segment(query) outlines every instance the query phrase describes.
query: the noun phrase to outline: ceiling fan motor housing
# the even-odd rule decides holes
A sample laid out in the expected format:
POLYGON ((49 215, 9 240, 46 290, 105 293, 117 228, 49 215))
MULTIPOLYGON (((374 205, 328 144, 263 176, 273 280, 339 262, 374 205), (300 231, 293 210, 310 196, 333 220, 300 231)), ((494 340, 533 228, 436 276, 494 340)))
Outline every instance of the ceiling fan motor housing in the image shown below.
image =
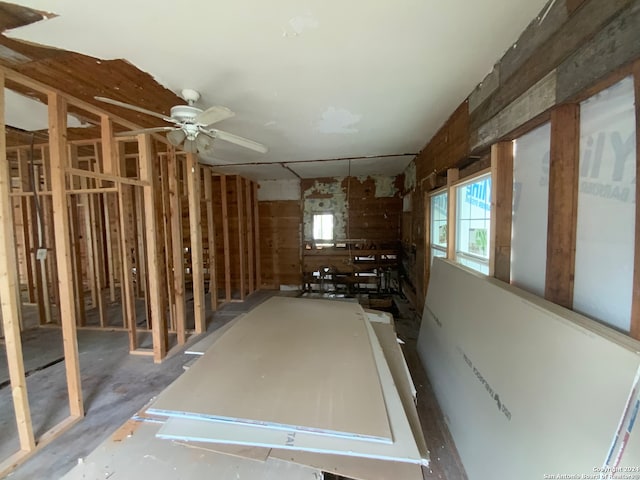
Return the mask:
POLYGON ((180 123, 195 123, 194 120, 198 114, 199 114, 203 111, 199 108, 188 105, 178 105, 171 108, 171 117, 180 123))

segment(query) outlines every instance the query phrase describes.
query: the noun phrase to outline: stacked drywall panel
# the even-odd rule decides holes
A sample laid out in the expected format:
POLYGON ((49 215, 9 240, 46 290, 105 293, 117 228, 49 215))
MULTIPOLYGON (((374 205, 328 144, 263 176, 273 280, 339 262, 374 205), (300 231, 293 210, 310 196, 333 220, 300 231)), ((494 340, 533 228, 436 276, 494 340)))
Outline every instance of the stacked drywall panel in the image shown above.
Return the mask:
POLYGON ((330 472, 358 480, 381 480, 389 478, 421 480, 423 465, 428 465, 428 453, 415 406, 415 390, 397 339, 391 318, 374 311, 365 313, 358 304, 320 300, 281 298, 276 296, 189 349, 198 358, 191 367, 129 423, 154 423, 142 429, 136 426, 126 438, 132 448, 117 448, 109 440, 76 468, 68 480, 93 472, 107 455, 117 456, 117 474, 125 476, 143 467, 151 457, 163 458, 166 464, 181 463, 189 452, 206 463, 215 462, 222 479, 235 468, 245 478, 305 478, 310 473, 330 472), (139 440, 129 440, 138 434, 139 440))
POLYGON ((581 316, 502 282, 488 278, 445 260, 434 259, 419 339, 418 351, 430 378, 466 470, 471 480, 484 479, 598 478, 590 475, 620 467, 631 469, 640 468, 640 437, 632 431, 634 416, 638 410, 638 374, 640 363, 638 342, 581 316))
POLYGON ((364 314, 358 304, 317 300, 272 297, 237 321, 192 368, 164 391, 150 409, 151 413, 196 419, 216 420, 225 423, 268 426, 281 429, 375 440, 380 443, 389 443, 392 438, 383 395, 364 314))

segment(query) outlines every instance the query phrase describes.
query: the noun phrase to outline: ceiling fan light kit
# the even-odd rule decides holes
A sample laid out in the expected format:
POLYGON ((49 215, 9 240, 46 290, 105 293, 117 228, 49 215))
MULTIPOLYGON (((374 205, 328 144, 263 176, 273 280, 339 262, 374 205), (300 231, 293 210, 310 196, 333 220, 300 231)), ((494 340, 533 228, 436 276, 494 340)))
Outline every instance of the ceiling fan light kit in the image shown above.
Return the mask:
POLYGON ((180 129, 176 129, 176 130, 169 131, 166 136, 167 139, 170 144, 174 146, 178 146, 186 139, 186 135, 184 131, 180 129))
POLYGON ((189 153, 207 153, 211 151, 214 143, 214 138, 262 153, 266 153, 267 149, 264 145, 237 135, 211 128, 212 125, 235 115, 230 109, 222 106, 213 106, 204 110, 194 106, 201 96, 197 91, 190 89, 184 89, 181 93, 183 98, 187 101, 188 105, 178 105, 171 107, 170 116, 166 116, 146 109, 108 98, 96 96, 96 100, 113 105, 125 108, 161 119, 174 125, 173 127, 157 127, 119 133, 118 136, 125 136, 143 133, 152 133, 162 131, 167 131, 167 141, 172 145, 178 147, 182 145, 183 150, 189 153))

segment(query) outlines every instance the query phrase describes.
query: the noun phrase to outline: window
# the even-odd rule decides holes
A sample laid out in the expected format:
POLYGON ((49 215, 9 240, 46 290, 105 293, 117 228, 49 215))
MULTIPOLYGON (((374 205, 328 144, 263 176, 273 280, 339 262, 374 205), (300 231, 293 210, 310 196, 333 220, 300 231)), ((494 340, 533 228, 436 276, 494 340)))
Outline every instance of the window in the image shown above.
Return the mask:
POLYGON ((448 233, 447 225, 448 203, 448 196, 447 192, 432 195, 430 199, 430 212, 431 224, 430 229, 431 263, 434 257, 446 257, 447 253, 447 245, 448 233))
POLYGON ((582 103, 580 109, 580 142, 579 185, 576 242, 574 293, 574 309, 600 320, 625 332, 630 330, 634 261, 636 165, 636 127, 633 78, 629 77, 582 103))
POLYGON ((511 280, 513 284, 540 296, 544 296, 547 258, 547 240, 549 173, 550 143, 550 125, 548 123, 516 139, 514 151, 512 239, 511 244, 511 280))
POLYGON ((333 241, 333 234, 334 218, 333 214, 327 213, 320 214, 313 214, 313 240, 329 241, 333 241))
POLYGON ((456 238, 456 261, 461 264, 485 274, 489 274, 490 230, 491 200, 491 175, 485 175, 457 187, 456 238))

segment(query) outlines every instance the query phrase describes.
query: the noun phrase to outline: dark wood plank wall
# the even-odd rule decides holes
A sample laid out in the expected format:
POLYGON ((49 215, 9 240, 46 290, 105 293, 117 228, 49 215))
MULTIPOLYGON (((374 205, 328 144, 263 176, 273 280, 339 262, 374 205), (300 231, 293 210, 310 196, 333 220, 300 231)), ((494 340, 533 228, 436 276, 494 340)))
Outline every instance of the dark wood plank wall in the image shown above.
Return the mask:
MULTIPOLYGON (((551 113, 559 105, 576 103, 632 73, 634 67, 640 60, 640 2, 636 0, 614 0, 607 2, 596 0, 556 0, 543 9, 539 17, 533 20, 517 41, 517 48, 509 49, 486 78, 455 111, 415 159, 416 178, 410 183, 416 186, 404 193, 412 196, 412 212, 404 217, 402 234, 405 272, 413 292, 424 292, 424 279, 429 277, 425 258, 427 251, 425 235, 425 196, 431 190, 445 183, 447 168, 460 168, 461 179, 475 169, 474 164, 485 158, 493 144, 514 139, 551 118, 551 113)), ((425 296, 421 293, 416 296, 416 308, 421 310, 425 296)), ((564 262, 552 265, 552 271, 566 267, 564 262)))
POLYGON ((260 260, 262 281, 260 288, 279 289, 281 285, 299 285, 301 281, 301 257, 300 259, 302 212, 300 202, 295 200, 289 201, 259 201, 259 214, 260 248, 261 256, 260 260))
POLYGON ((401 180, 398 176, 394 181, 395 194, 384 192, 385 196, 376 196, 376 187, 375 180, 369 176, 363 180, 352 177, 350 181, 346 179, 342 180, 342 188, 349 191, 348 202, 349 229, 348 236, 355 239, 367 239, 373 242, 392 243, 397 242, 400 235, 400 227, 402 207, 402 199, 400 194, 402 189, 401 180))
MULTIPOLYGON (((260 221, 262 288, 277 288, 281 285, 301 285, 305 261, 305 245, 311 242, 312 238, 304 238, 305 224, 307 232, 311 231, 312 211, 304 215, 305 200, 326 200, 327 204, 337 208, 326 208, 340 216, 337 221, 345 227, 335 234, 337 240, 353 239, 366 240, 362 245, 390 246, 396 250, 399 242, 402 213, 402 176, 385 179, 383 187, 373 178, 327 178, 305 179, 301 181, 302 200, 259 201, 260 221)), ((332 255, 310 258, 306 265, 311 269, 316 268, 318 263, 333 265, 342 270, 351 268, 345 249, 332 255)))

